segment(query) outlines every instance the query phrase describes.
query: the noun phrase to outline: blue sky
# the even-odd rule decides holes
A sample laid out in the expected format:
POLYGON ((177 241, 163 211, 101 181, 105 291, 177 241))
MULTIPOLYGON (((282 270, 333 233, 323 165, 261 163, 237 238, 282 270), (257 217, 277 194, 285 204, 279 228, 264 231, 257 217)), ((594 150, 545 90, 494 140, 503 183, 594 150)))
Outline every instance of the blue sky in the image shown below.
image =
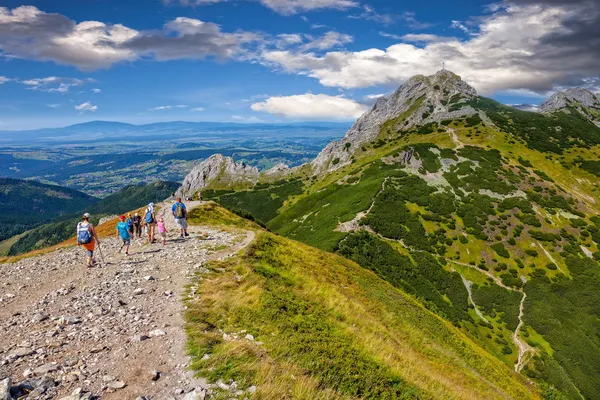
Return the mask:
POLYGON ((59 126, 96 119, 141 123, 172 120, 258 122, 313 120, 354 120, 380 95, 389 94, 407 78, 418 73, 430 74, 441 68, 442 61, 483 94, 508 104, 540 102, 554 91, 575 85, 598 90, 597 47, 585 50, 586 57, 573 58, 573 21, 592 24, 598 10, 593 1, 574 1, 566 5, 557 0, 546 1, 518 0, 501 2, 424 0, 419 3, 387 0, 99 0, 23 1, 3 0, 0 15, 0 130, 59 126))

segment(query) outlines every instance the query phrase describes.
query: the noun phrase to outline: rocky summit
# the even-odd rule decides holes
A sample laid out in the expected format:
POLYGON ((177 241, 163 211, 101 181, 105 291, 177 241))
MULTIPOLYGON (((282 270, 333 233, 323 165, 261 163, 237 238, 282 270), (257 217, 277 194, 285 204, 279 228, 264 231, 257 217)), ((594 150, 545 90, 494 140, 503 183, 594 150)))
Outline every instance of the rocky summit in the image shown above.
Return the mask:
POLYGON ((566 112, 570 112, 570 108, 580 113, 595 124, 600 127, 600 98, 595 94, 587 89, 579 88, 572 88, 565 91, 556 93, 540 106, 540 112, 548 114, 559 111, 566 112))
POLYGON ((177 193, 183 196, 191 195, 203 189, 210 183, 217 186, 240 185, 238 186, 248 185, 253 186, 258 180, 260 174, 258 168, 250 166, 244 163, 237 163, 230 157, 226 157, 220 154, 216 154, 203 161, 192 170, 186 177, 177 193))
POLYGON ((384 123, 396 119, 402 119, 402 126, 397 128, 407 129, 433 122, 473 115, 477 112, 472 107, 460 104, 477 96, 476 90, 452 72, 444 69, 431 76, 418 75, 411 78, 396 90, 391 96, 380 98, 369 112, 360 117, 341 141, 330 143, 315 159, 311 164, 316 174, 337 169, 351 162, 352 154, 364 144, 376 140, 384 123))

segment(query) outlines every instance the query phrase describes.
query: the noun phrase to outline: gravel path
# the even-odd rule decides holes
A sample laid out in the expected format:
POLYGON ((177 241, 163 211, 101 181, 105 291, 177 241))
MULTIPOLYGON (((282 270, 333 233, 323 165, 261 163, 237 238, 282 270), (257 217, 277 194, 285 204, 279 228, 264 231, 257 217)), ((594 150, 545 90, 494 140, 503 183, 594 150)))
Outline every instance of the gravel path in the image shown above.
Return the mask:
MULTIPOLYGON (((84 250, 76 248, 62 249, 52 253, 11 264, 0 264, 0 376, 0 399, 4 399, 3 386, 10 385, 14 397, 28 393, 28 399, 136 399, 143 395, 147 399, 200 399, 212 387, 204 381, 196 379, 186 369, 189 362, 185 352, 186 337, 183 326, 181 297, 191 274, 202 267, 203 262, 225 258, 238 252, 253 240, 253 232, 232 233, 209 227, 191 227, 189 239, 179 241, 174 220, 170 214, 170 205, 163 204, 158 214, 164 217, 170 233, 166 246, 159 243, 150 245, 142 238, 132 242, 129 256, 119 253, 120 243, 114 238, 101 240, 106 264, 90 269, 86 268, 84 250), (203 239, 206 232, 210 240, 203 239)), ((189 203, 190 210, 200 203, 189 203)))

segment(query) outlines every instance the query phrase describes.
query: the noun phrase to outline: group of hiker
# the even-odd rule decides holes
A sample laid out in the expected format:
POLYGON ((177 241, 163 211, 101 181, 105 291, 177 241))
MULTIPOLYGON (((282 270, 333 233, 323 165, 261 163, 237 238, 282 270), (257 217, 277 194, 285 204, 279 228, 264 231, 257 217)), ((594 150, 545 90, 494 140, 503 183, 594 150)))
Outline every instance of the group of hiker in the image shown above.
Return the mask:
MULTIPOLYGON (((131 244, 131 240, 136 237, 141 239, 143 226, 147 231, 148 241, 151 244, 156 242, 155 235, 157 229, 160 236, 160 240, 164 246, 167 241, 167 235, 168 231, 164 219, 156 217, 155 208, 155 203, 149 203, 144 213, 143 217, 138 213, 123 215, 119 215, 119 221, 116 226, 116 236, 122 243, 119 253, 125 249, 125 254, 129 256, 129 248, 131 244)), ((94 257, 94 252, 97 245, 99 249, 100 242, 95 227, 90 221, 91 217, 89 213, 85 213, 77 226, 77 236, 78 246, 82 246, 87 252, 87 266, 92 267, 96 265, 94 257)), ((175 202, 172 206, 171 211, 180 234, 178 239, 183 239, 188 236, 187 209, 181 198, 177 197, 175 202)))

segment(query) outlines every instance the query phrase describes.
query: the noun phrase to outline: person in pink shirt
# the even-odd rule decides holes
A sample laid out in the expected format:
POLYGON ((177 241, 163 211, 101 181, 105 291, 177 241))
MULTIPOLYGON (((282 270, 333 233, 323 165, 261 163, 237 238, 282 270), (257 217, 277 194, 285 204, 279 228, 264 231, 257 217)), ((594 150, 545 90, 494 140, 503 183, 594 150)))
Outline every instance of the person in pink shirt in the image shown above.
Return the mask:
POLYGON ((159 218, 158 221, 157 225, 158 231, 160 234, 162 238, 162 242, 164 246, 166 243, 167 231, 165 223, 163 218, 159 218))

